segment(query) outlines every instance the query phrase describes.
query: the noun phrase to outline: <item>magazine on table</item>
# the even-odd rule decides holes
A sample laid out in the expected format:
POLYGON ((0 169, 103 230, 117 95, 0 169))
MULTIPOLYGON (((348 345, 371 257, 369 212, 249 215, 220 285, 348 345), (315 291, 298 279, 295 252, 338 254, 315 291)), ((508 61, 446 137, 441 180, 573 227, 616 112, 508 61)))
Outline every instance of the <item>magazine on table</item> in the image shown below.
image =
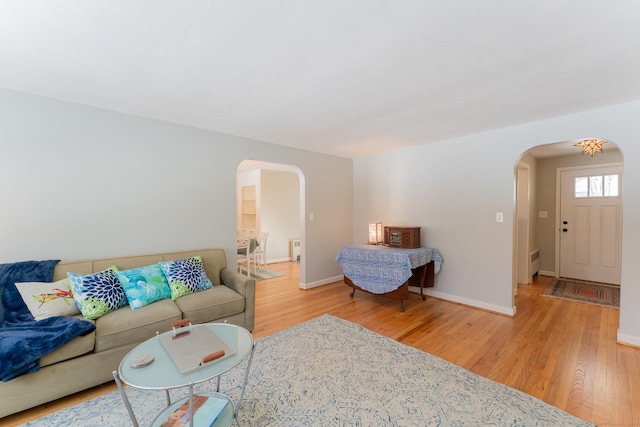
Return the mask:
MULTIPOLYGON (((217 420, 219 416, 228 404, 226 399, 209 396, 195 395, 193 397, 194 411, 194 425, 199 426, 212 426, 217 420)), ((162 427, 182 427, 190 424, 189 400, 187 399, 181 406, 171 413, 169 417, 163 422, 162 427)))

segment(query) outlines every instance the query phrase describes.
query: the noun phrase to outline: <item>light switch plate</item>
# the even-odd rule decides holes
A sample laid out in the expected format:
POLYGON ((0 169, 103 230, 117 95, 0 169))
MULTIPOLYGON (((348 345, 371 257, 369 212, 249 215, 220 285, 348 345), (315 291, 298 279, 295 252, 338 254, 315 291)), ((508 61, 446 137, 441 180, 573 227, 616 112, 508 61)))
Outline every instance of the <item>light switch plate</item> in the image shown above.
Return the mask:
POLYGON ((502 212, 497 212, 496 215, 496 222, 501 223, 502 223, 504 219, 503 214, 502 212))

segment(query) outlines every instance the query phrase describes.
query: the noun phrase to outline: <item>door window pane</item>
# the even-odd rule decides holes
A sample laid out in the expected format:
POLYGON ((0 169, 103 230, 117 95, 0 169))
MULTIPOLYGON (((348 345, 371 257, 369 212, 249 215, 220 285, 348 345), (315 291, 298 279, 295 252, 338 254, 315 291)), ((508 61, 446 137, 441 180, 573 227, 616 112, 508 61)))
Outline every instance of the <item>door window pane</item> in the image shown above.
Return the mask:
POLYGON ((589 197, 602 197, 603 192, 602 189, 602 176, 592 176, 590 177, 589 178, 589 197))
POLYGON ((614 175, 604 175, 604 197, 617 197, 619 194, 618 174, 614 175))
POLYGON ((599 175, 580 177, 574 177, 574 198, 597 197, 615 197, 619 196, 619 175, 616 174, 612 175, 599 175))
POLYGON ((574 180, 574 196, 577 198, 588 197, 588 177, 576 177, 574 180))

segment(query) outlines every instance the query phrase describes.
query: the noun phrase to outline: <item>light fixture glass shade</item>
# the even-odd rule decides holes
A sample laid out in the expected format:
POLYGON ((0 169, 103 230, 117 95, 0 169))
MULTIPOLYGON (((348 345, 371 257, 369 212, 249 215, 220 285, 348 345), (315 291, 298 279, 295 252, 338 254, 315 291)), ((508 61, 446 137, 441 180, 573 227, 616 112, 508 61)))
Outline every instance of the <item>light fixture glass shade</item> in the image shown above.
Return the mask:
POLYGON ((602 145, 608 141, 601 139, 586 139, 578 143, 574 144, 574 146, 578 146, 582 148, 582 154, 590 154, 591 157, 597 152, 603 153, 602 145))
POLYGON ((381 244, 383 241, 383 230, 382 223, 369 223, 368 234, 368 244, 373 245, 381 244))

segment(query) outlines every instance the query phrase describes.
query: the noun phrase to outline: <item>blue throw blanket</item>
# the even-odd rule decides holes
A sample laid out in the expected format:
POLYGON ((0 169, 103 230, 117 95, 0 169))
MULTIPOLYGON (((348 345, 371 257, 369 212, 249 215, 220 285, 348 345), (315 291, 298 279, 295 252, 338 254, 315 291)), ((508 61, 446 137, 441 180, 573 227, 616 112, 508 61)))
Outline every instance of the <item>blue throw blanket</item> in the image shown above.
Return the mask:
POLYGON ((9 264, 0 264, 0 348, 0 378, 6 382, 18 376, 36 371, 40 369, 39 358, 55 350, 74 338, 89 333, 96 328, 91 322, 83 320, 58 316, 35 321, 21 297, 15 285, 16 282, 51 282, 53 277, 53 270, 58 260, 28 261, 9 264))

